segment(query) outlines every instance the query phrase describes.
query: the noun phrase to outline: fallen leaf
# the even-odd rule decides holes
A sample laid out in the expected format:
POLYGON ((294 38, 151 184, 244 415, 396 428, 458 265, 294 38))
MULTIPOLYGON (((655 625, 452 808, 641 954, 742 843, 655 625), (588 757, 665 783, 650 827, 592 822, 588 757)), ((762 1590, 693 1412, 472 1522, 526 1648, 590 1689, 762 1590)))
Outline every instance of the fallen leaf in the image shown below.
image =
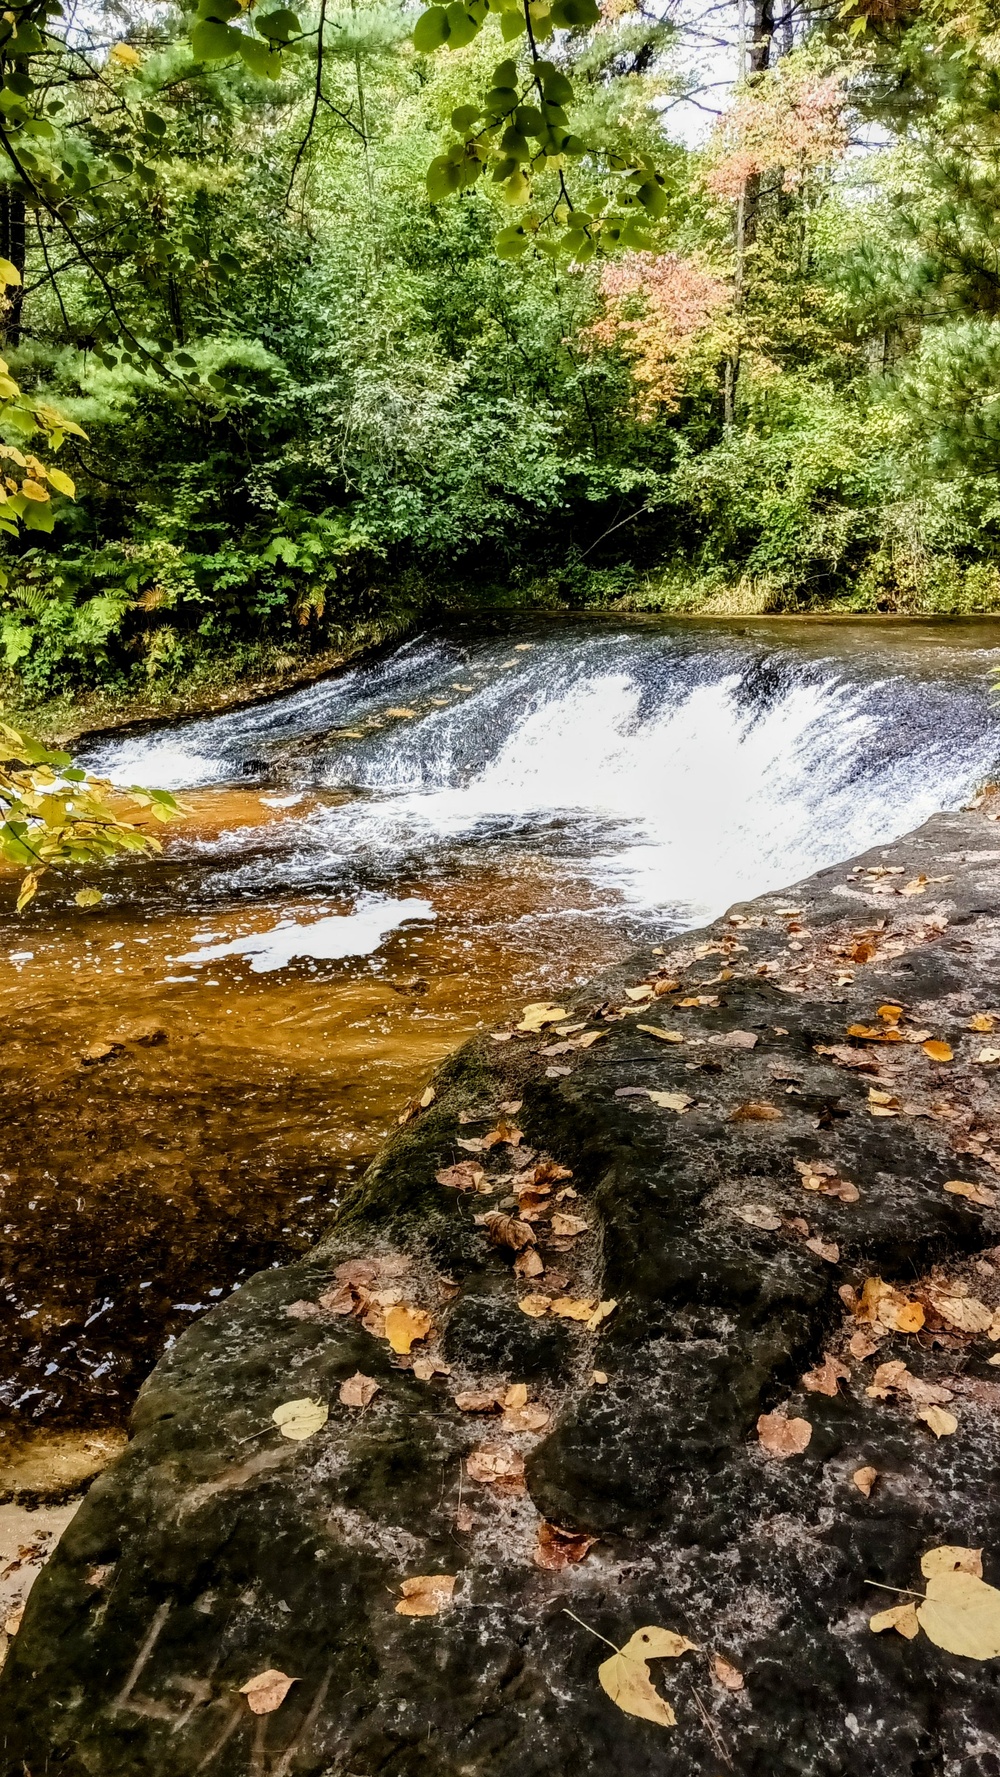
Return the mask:
POLYGON ((660 1026, 654 1026, 639 1023, 636 1028, 640 1031, 655 1037, 664 1042, 675 1044, 683 1043, 685 1039, 682 1033, 665 1029, 660 1026))
POLYGON ((654 996, 655 990, 653 984, 644 984, 640 986, 625 989, 626 998, 634 1002, 641 1002, 654 996))
MULTIPOLYGON (((926 1423, 937 1438, 957 1432, 958 1421, 955 1415, 943 1407, 932 1404, 917 1408, 917 1418, 926 1423)), ((996 1651, 1000 1652, 1000 1642, 996 1651)))
POLYGON ((609 1033, 603 1030, 591 1030, 576 1038, 572 1046, 581 1050, 590 1048, 609 1033))
POLYGON ((78 890, 74 897, 75 904, 82 908, 90 908, 101 904, 104 898, 102 891, 92 887, 78 890))
POLYGON ((700 995, 684 997, 675 1004, 679 1008, 687 1008, 705 1006, 716 1007, 720 1004, 719 995, 700 995))
MULTIPOLYGON (((286 1306, 285 1311, 286 1316, 300 1320, 323 1320, 324 1316, 323 1310, 319 1303, 301 1299, 286 1306)), ((342 1312, 351 1312, 355 1302, 351 1295, 348 1307, 342 1312)))
POLYGON ((766 1454, 779 1460, 784 1460, 802 1453, 808 1446, 812 1433, 812 1424, 801 1418, 789 1418, 779 1413, 761 1414, 756 1422, 760 1445, 766 1454))
POLYGON ((963 1332, 975 1334, 988 1331, 993 1321, 993 1311, 976 1298, 958 1296, 935 1292, 930 1294, 930 1300, 934 1308, 949 1325, 963 1332))
POLYGON ((23 1599, 9 1614, 4 1621, 2 1626, 5 1633, 10 1636, 16 1636, 20 1628, 25 1608, 25 1603, 23 1599))
POLYGON ((840 1258, 840 1249, 837 1243, 824 1241, 820 1236, 813 1236, 805 1241, 806 1248, 825 1261, 834 1264, 838 1263, 840 1258))
POLYGON ((984 1207, 995 1207, 997 1200, 995 1192, 986 1187, 957 1180, 946 1181, 942 1189, 947 1193, 964 1198, 984 1207))
POLYGON ((850 1369, 829 1353, 825 1355, 823 1363, 802 1376, 802 1383, 807 1391, 834 1397, 839 1393, 839 1380, 850 1380, 850 1369))
POLYGON ((1000 1592, 972 1573, 960 1570, 934 1573, 928 1580, 926 1595, 916 1612, 920 1625, 931 1641, 946 1651, 963 1657, 982 1660, 991 1659, 1000 1654, 1000 1592))
POLYGON ((293 1684, 299 1681, 276 1669, 268 1669, 250 1679, 240 1690, 240 1694, 245 1696, 250 1710, 256 1715, 268 1714, 278 1709, 293 1684))
POLYGON ((474 1526, 474 1517, 470 1508, 464 1504, 460 1504, 456 1509, 454 1522, 456 1530, 461 1533, 470 1533, 474 1526))
POLYGON ((893 1026, 883 1027, 874 1027, 857 1024, 847 1027, 847 1035, 867 1041, 888 1043, 893 1042, 903 1041, 901 1032, 893 1026))
POLYGON ((484 1216, 483 1221, 490 1243, 518 1252, 530 1245, 534 1245, 536 1237, 532 1228, 528 1223, 501 1211, 490 1211, 484 1216))
POLYGON ((322 1428, 328 1420, 328 1408, 326 1404, 313 1398, 305 1397, 283 1403, 274 1409, 271 1417, 283 1436, 294 1441, 304 1440, 322 1428))
POLYGON ((515 1260, 513 1269, 516 1275, 523 1278, 529 1278, 542 1275, 545 1269, 543 1260, 536 1247, 530 1246, 519 1252, 515 1260))
POLYGON ((560 1238, 574 1238, 588 1231, 589 1224, 580 1217, 563 1213, 556 1213, 551 1217, 550 1226, 553 1235, 560 1238))
POLYGON ((597 1538, 558 1527, 543 1520, 538 1527, 536 1546, 533 1555, 534 1565, 548 1571, 559 1571, 584 1559, 597 1538))
POLYGON ((578 1299, 567 1296, 563 1296, 552 1300, 551 1305, 552 1313, 558 1317, 571 1319, 583 1322, 588 1321, 594 1310, 595 1304, 592 1300, 578 1299))
POLYGON ((867 1073, 878 1073, 878 1062, 865 1051, 845 1045, 814 1045, 816 1054, 831 1056, 838 1065, 867 1073))
POLYGON ((941 1063, 953 1061, 953 1052, 949 1044, 943 1041, 931 1039, 922 1044, 923 1049, 930 1059, 941 1063))
POLYGON ((902 1605, 895 1606, 875 1614, 869 1619, 869 1628, 877 1634, 891 1629, 895 1630, 907 1639, 912 1640, 918 1635, 920 1625, 916 1605, 912 1601, 902 1605))
POLYGON ((495 1128, 482 1138, 482 1147, 488 1150, 499 1144, 520 1145, 524 1133, 510 1124, 502 1117, 495 1128))
POLYGON ((728 1121, 765 1121, 780 1120, 782 1116, 782 1111, 772 1103, 756 1101, 749 1101, 736 1107, 730 1114, 728 1121))
POLYGON ((340 1387, 339 1396, 341 1403, 349 1407, 363 1409, 368 1406, 380 1389, 380 1385, 372 1378, 359 1371, 351 1377, 345 1380, 340 1387))
POLYGON ((412 1373, 417 1379, 426 1381, 430 1380, 436 1375, 446 1376, 451 1374, 451 1367, 432 1358, 424 1356, 418 1356, 413 1360, 412 1373))
POLYGON ((746 1030, 736 1029, 731 1031, 718 1033, 708 1038, 709 1046, 721 1047, 745 1050, 752 1050, 757 1044, 759 1039, 757 1034, 746 1030))
POLYGON ((904 1007, 894 1004, 885 1004, 877 1008, 877 1014, 886 1024, 893 1025, 898 1024, 904 1014, 904 1007))
POLYGON ((929 1580, 940 1573, 967 1572, 981 1579, 983 1575, 982 1550, 958 1545, 941 1545, 928 1550, 921 1558, 921 1570, 924 1577, 929 1580))
POLYGON ((385 716, 389 717, 402 719, 415 717, 417 713, 415 710, 405 707, 391 707, 384 711, 385 716))
POLYGON ((485 1445, 471 1451, 466 1458, 466 1470, 470 1478, 479 1484, 495 1486, 508 1491, 521 1493, 525 1491, 524 1459, 520 1452, 500 1446, 485 1445))
POLYGON ((613 1313, 617 1306, 617 1301, 613 1299, 598 1301, 586 1324, 588 1331, 593 1331, 607 1318, 613 1313))
POLYGON ((521 1023, 516 1026, 516 1030, 536 1033, 542 1030, 545 1025, 560 1022, 568 1016, 565 1008, 546 1002, 535 1002, 524 1007, 521 1023))
POLYGON ((418 1107, 422 1109, 428 1108, 431 1103, 436 1099, 436 1092, 434 1086, 428 1086, 418 1100, 418 1107))
POLYGON ((454 1396, 455 1404, 461 1411, 475 1413, 497 1411, 501 1405, 501 1397, 497 1391, 482 1391, 469 1390, 460 1392, 454 1396))
POLYGON ((621 1649, 600 1665, 598 1672, 599 1681, 610 1698, 624 1712, 664 1726, 676 1726, 676 1716, 671 1706, 653 1687, 647 1663, 647 1659, 665 1657, 676 1658, 694 1646, 683 1637, 654 1625, 638 1630, 621 1649))
POLYGON ((591 1380, 594 1385, 601 1386, 605 1386, 609 1379, 607 1373, 595 1369, 591 1375, 591 1380))
POLYGON ((853 1472, 852 1481, 855 1486, 867 1499, 870 1495, 879 1472, 872 1466, 863 1466, 853 1472))
POLYGON ((526 1403, 521 1405, 506 1405, 502 1421, 503 1429, 510 1432, 535 1434, 545 1429, 549 1423, 551 1416, 549 1410, 538 1403, 526 1403))
POLYGON ((532 1318, 540 1318, 548 1312, 551 1304, 551 1297, 539 1294, 531 1294, 519 1300, 518 1306, 521 1311, 532 1318))
POLYGON ((741 1691, 745 1685, 745 1680, 741 1671, 729 1662, 719 1655, 713 1655, 711 1662, 713 1676, 728 1690, 732 1692, 741 1691))
POLYGON ((684 1113, 694 1101, 690 1096, 681 1092, 658 1091, 651 1089, 646 1089, 649 1099, 660 1108, 665 1108, 673 1111, 679 1115, 684 1113))
POLYGON ((849 1343, 850 1354, 859 1361, 864 1361, 879 1349, 879 1341, 868 1334, 860 1330, 852 1334, 849 1343))
POLYGON ((750 1203, 736 1208, 734 1214, 749 1226, 766 1231, 777 1231, 781 1226, 781 1217, 771 1206, 757 1203, 750 1203))
POLYGON ((395 1607, 397 1614, 421 1617, 437 1615, 451 1602, 457 1576, 429 1575, 404 1580, 401 1584, 402 1597, 395 1607))
POLYGON ((414 1342, 425 1339, 433 1329, 431 1317, 426 1311, 399 1303, 389 1308, 385 1316, 385 1334, 393 1351, 402 1354, 408 1354, 414 1342))
POLYGON ((992 1015, 986 1014, 975 1014, 968 1020, 967 1028, 971 1031, 987 1034, 994 1030, 996 1021, 992 1015))
POLYGON ((435 1173, 436 1183, 461 1191, 475 1191, 486 1176, 484 1170, 473 1161, 463 1161, 448 1167, 444 1168, 435 1173))

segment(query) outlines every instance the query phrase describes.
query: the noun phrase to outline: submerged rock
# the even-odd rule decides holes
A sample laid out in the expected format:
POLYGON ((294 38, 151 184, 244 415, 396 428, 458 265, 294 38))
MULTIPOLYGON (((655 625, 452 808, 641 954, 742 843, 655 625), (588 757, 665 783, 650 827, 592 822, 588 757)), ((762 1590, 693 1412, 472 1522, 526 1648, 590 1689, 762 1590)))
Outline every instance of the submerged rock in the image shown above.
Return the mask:
POLYGON ((674 1777, 932 1777, 1000 1774, 996 1662, 947 1653, 926 1634, 872 1633, 868 1618, 922 1587, 920 1556, 941 1543, 982 1550, 985 1581, 1000 1582, 998 1235, 1000 847, 986 812, 938 816, 908 839, 749 905, 564 1002, 566 1016, 470 1043, 438 1075, 434 1100, 399 1129, 321 1244, 301 1264, 262 1274, 185 1334, 144 1386, 128 1451, 94 1486, 35 1588, 0 1682, 3 1777, 58 1770, 67 1777, 370 1777, 674 1777), (283 1403, 313 1399, 329 1410, 320 1428, 295 1442, 271 1418, 283 1403), (642 1717, 618 1707, 643 1681, 643 1650, 658 1695, 642 1717))

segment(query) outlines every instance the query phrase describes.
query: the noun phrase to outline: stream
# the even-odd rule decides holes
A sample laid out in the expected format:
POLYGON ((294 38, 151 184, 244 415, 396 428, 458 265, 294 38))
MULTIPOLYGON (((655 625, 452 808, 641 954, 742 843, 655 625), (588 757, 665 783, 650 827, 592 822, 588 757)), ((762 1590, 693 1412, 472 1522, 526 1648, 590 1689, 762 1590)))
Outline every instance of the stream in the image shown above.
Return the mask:
POLYGON ((1000 658, 1000 623, 831 620, 684 621, 617 617, 500 619, 418 636, 385 658, 251 708, 151 730, 94 747, 83 761, 117 781, 178 789, 191 813, 155 860, 113 865, 99 909, 76 909, 71 880, 48 877, 34 907, 15 917, 13 874, 0 875, 0 1251, 0 1423, 33 1428, 118 1427, 159 1352, 257 1269, 287 1262, 314 1242, 344 1192, 444 1055, 473 1032, 505 1021, 527 1001, 567 989, 630 951, 916 826, 938 808, 959 805, 1000 760, 1000 708, 989 685, 1000 658))

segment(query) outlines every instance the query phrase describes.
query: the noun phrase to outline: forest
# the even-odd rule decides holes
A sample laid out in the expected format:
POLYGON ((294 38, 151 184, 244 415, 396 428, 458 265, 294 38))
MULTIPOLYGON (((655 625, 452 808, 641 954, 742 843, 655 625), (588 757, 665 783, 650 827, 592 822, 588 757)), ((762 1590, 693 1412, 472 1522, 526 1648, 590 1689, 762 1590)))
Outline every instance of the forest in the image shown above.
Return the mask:
POLYGON ((0 688, 17 708, 79 693, 158 689, 261 670, 398 632, 428 611, 507 606, 733 614, 811 611, 970 613, 1000 610, 1000 16, 978 0, 759 1, 687 11, 640 0, 532 0, 524 11, 486 0, 420 9, 373 0, 307 0, 298 12, 229 0, 62 10, 50 0, 25 0, 4 14, 0 97, 3 483, 0 688))

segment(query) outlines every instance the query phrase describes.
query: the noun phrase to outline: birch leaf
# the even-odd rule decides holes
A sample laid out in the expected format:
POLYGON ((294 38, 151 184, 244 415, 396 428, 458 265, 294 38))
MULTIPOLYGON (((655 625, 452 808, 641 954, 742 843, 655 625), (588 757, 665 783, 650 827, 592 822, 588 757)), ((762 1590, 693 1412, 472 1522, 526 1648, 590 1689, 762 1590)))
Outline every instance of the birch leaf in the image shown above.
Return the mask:
POLYGON ((283 1436, 294 1441, 301 1441, 311 1436, 326 1424, 328 1417, 328 1407, 324 1402, 308 1397, 282 1403, 273 1412, 271 1416, 283 1436))
POLYGON ((656 1626, 648 1626, 635 1632, 623 1648, 601 1664, 598 1671, 599 1681, 611 1700, 624 1712, 667 1727, 676 1725, 676 1716, 671 1706, 656 1690, 652 1683, 647 1663, 650 1658, 675 1658, 692 1649, 693 1644, 683 1636, 656 1626))
POLYGON ((424 1340, 432 1330, 431 1316, 423 1310, 400 1304, 388 1309, 385 1316, 385 1332, 392 1350, 401 1354, 408 1354, 414 1342, 424 1340))
POLYGON ((926 1597, 915 1611, 921 1626, 931 1641, 946 1651, 967 1658, 986 1660, 1000 1655, 1000 1592, 972 1573, 960 1570, 933 1574, 928 1581, 926 1597))
POLYGON ((250 1679, 240 1690, 240 1694, 246 1697, 249 1709, 256 1715, 268 1714, 279 1708, 292 1685, 299 1681, 276 1669, 268 1669, 250 1679))

